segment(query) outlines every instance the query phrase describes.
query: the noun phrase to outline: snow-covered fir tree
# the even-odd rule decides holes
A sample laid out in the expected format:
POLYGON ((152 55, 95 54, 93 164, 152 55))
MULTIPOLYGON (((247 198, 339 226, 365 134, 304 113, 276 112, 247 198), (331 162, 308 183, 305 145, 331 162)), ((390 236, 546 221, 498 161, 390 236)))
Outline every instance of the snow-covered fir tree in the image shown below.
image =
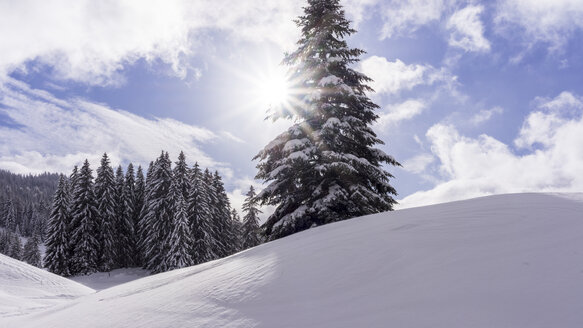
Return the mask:
MULTIPOLYGON (((125 267, 129 267, 137 265, 136 256, 137 251, 136 224, 136 211, 139 216, 140 209, 136 205, 138 202, 136 198, 136 187, 134 167, 132 163, 129 163, 126 172, 124 185, 123 189, 124 213, 127 226, 127 249, 124 250, 123 262, 120 266, 125 267)), ((143 174, 142 176, 142 185, 143 183, 143 174)))
POLYGON ((141 229, 140 225, 143 211, 145 191, 145 180, 142 168, 143 167, 139 166, 136 173, 135 186, 133 209, 134 239, 133 243, 135 248, 134 249, 134 266, 142 266, 144 265, 141 251, 139 246, 140 244, 141 235, 140 233, 141 229))
POLYGON ((65 177, 61 175, 54 198, 48 226, 48 235, 46 241, 46 250, 44 262, 48 270, 53 273, 63 276, 70 276, 69 265, 70 255, 69 250, 70 248, 69 243, 70 233, 69 228, 71 217, 69 210, 69 201, 67 181, 65 177))
POLYGON ((259 214, 262 213, 258 208, 258 201, 254 187, 250 185, 250 188, 246 195, 247 196, 243 204, 243 208, 242 209, 244 214, 242 228, 241 226, 242 242, 242 249, 250 248, 259 245, 261 241, 259 233, 260 233, 259 226, 259 214))
POLYGON ((166 271, 165 262, 165 257, 169 251, 166 247, 165 241, 170 235, 172 231, 173 208, 169 191, 171 186, 172 176, 171 163, 168 153, 163 152, 153 165, 152 176, 148 180, 149 187, 147 191, 146 200, 147 203, 143 226, 145 234, 143 244, 144 252, 145 268, 155 273, 166 271))
POLYGON ((194 264, 191 254, 191 251, 193 244, 192 236, 187 215, 187 205, 182 193, 178 180, 174 180, 171 189, 172 197, 174 200, 172 231, 169 237, 165 242, 168 244, 169 251, 165 259, 165 269, 170 270, 190 266, 194 264))
POLYGON ((73 248, 72 265, 72 274, 89 274, 97 271, 99 258, 98 256, 99 242, 97 238, 99 237, 98 215, 93 183, 92 171, 89 163, 86 159, 76 178, 75 187, 72 200, 72 225, 74 229, 72 232, 72 244, 73 248))
POLYGON ((6 255, 7 255, 15 259, 20 260, 22 259, 23 251, 22 243, 20 238, 18 234, 10 232, 9 234, 8 251, 6 255))
POLYGON ((242 250, 242 224, 238 212, 233 207, 230 214, 230 222, 231 236, 232 234, 231 241, 232 244, 231 249, 231 254, 235 253, 242 250))
POLYGON ((283 62, 290 67, 290 80, 294 88, 295 99, 286 107, 279 108, 270 115, 272 119, 293 119, 296 123, 270 143, 256 155, 255 159, 259 159, 257 178, 270 183, 258 196, 262 204, 275 205, 276 209, 264 225, 264 233, 271 240, 318 225, 368 214, 391 210, 396 202, 392 196, 397 193, 388 181, 393 176, 382 168, 383 162, 392 165, 401 165, 393 158, 374 146, 382 143, 370 126, 378 117, 374 110, 378 108, 365 93, 372 90, 366 83, 372 81, 368 77, 350 68, 365 51, 348 47, 345 38, 354 33, 338 0, 309 0, 303 14, 297 21, 302 33, 298 49, 285 57, 283 62))
POLYGON ((209 201, 209 190, 203 173, 196 162, 190 174, 191 186, 187 202, 188 203, 187 214, 192 235, 194 240, 191 251, 191 256, 194 264, 200 264, 211 260, 216 257, 212 252, 211 246, 212 240, 211 232, 212 226, 211 218, 212 219, 209 201))
POLYGON ((39 237, 36 235, 34 235, 28 239, 24 246, 22 260, 29 264, 40 268, 42 265, 41 255, 39 245, 39 237))
POLYGON ((131 262, 131 243, 130 239, 133 232, 133 224, 130 215, 129 210, 126 205, 125 183, 125 179, 122 167, 120 164, 116 170, 115 181, 115 193, 116 231, 116 251, 117 255, 116 260, 116 267, 127 267, 131 262))
POLYGON ((108 272, 115 268, 115 261, 117 257, 116 240, 117 236, 115 223, 117 219, 115 196, 115 187, 114 172, 111 166, 110 160, 105 152, 102 157, 100 165, 97 170, 94 188, 95 197, 97 204, 97 208, 99 216, 98 226, 99 234, 98 238, 99 244, 99 259, 98 266, 100 271, 108 272))

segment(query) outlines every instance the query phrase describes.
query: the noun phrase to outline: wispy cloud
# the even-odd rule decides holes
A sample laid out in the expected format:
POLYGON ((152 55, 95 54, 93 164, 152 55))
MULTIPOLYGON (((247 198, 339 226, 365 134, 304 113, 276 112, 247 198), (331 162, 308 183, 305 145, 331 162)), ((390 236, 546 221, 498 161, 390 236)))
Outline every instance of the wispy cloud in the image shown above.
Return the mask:
POLYGON ((486 52, 490 51, 490 43, 484 36, 484 26, 480 19, 480 15, 485 8, 481 6, 470 5, 457 11, 449 18, 446 26, 451 32, 449 43, 451 46, 460 48, 470 52, 486 52))
POLYGON ((397 123, 404 120, 408 120, 418 115, 427 107, 426 103, 421 100, 417 99, 409 99, 402 103, 390 105, 381 112, 377 121, 376 126, 381 129, 389 125, 397 123))
POLYGON ((432 84, 436 81, 446 78, 444 74, 430 65, 412 64, 406 64, 400 60, 390 61, 383 57, 375 56, 371 56, 361 62, 361 68, 362 72, 373 79, 371 86, 377 93, 396 94, 402 91, 410 90, 419 85, 426 84, 432 84))
POLYGON ((208 45, 206 40, 209 30, 222 31, 235 36, 234 40, 263 41, 273 42, 282 46, 293 45, 297 34, 297 29, 291 19, 300 13, 302 0, 283 0, 266 2, 217 0, 213 1, 195 0, 145 0, 100 1, 80 0, 73 3, 63 0, 31 1, 31 0, 0 2, 0 77, 16 70, 35 69, 34 65, 47 65, 56 79, 77 81, 91 85, 116 85, 124 82, 123 69, 139 59, 150 61, 161 61, 169 65, 178 76, 184 76, 189 68, 185 58, 204 49, 208 45))
POLYGON ((483 109, 481 110, 473 116, 470 120, 473 124, 477 125, 485 122, 491 119, 494 115, 503 113, 503 109, 497 106, 490 109, 483 109))
POLYGON ((510 36, 518 36, 526 45, 528 50, 533 44, 540 42, 548 44, 548 47, 551 52, 562 52, 564 47, 569 39, 573 36, 576 31, 583 29, 583 2, 575 0, 534 1, 524 0, 502 0, 497 3, 496 15, 494 20, 496 24, 498 32, 503 35, 510 36))
POLYGON ((491 194, 515 192, 539 191, 583 191, 583 176, 580 171, 583 166, 583 103, 581 97, 568 93, 563 93, 553 99, 539 100, 537 107, 530 113, 514 143, 518 146, 530 151, 525 154, 516 154, 510 146, 488 135, 481 135, 476 138, 462 136, 453 125, 437 124, 430 128, 426 135, 431 144, 432 153, 439 159, 440 165, 437 173, 443 182, 437 185, 431 190, 417 192, 401 200, 402 207, 435 203, 491 194), (529 148, 537 143, 537 148, 529 148))
POLYGON ((0 126, 0 137, 3 141, 0 147, 0 167, 17 172, 42 172, 47 171, 68 172, 73 165, 88 157, 95 164, 103 152, 108 152, 115 163, 126 163, 130 161, 144 165, 157 156, 163 148, 176 156, 182 149, 191 161, 198 161, 201 165, 217 168, 225 165, 215 161, 202 150, 200 145, 218 137, 209 130, 166 118, 146 118, 121 110, 113 109, 101 104, 94 103, 81 99, 62 100, 45 91, 33 89, 21 82, 10 79, 0 86, 0 111, 16 123, 16 127, 0 126))
POLYGON ((419 27, 430 23, 439 21, 443 13, 447 6, 447 2, 443 0, 410 0, 400 1, 393 1, 383 2, 381 13, 384 23, 380 35, 381 39, 389 38, 395 35, 404 34, 413 34, 419 27))

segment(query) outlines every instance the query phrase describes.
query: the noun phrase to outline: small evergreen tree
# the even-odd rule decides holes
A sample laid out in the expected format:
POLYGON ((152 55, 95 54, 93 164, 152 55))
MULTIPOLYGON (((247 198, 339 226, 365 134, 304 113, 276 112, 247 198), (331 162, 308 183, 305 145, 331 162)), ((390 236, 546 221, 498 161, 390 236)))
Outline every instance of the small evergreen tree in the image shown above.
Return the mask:
POLYGON ((70 267, 69 261, 70 257, 69 248, 69 229, 70 221, 68 189, 67 182, 64 176, 61 175, 57 189, 55 193, 51 213, 49 218, 48 231, 48 235, 46 241, 45 265, 50 272, 63 276, 70 276, 69 266, 70 267))
POLYGON ((298 49, 286 56, 283 62, 289 66, 296 99, 289 102, 289 107, 276 109, 271 115, 272 119, 292 119, 298 122, 270 143, 254 157, 259 160, 257 178, 270 183, 257 197, 262 204, 275 205, 276 209, 264 225, 264 231, 270 241, 314 226, 368 214, 391 210, 396 202, 391 195, 396 195, 396 190, 388 183, 392 175, 382 168, 382 164, 400 165, 396 160, 374 146, 383 143, 376 135, 370 126, 379 117, 374 111, 378 108, 365 93, 372 90, 366 83, 372 81, 368 77, 350 68, 365 51, 349 47, 344 39, 356 31, 351 29, 338 0, 309 0, 303 14, 297 21, 302 33, 298 49))
MULTIPOLYGON (((124 261, 123 266, 128 267, 138 265, 138 260, 136 257, 137 248, 136 225, 136 216, 139 216, 140 209, 137 208, 136 189, 134 170, 133 164, 129 162, 126 172, 123 193, 123 199, 125 203, 125 210, 124 215, 125 215, 127 234, 128 232, 127 240, 128 244, 123 257, 124 261)), ((142 176, 142 188, 143 186, 143 174, 142 176)))
POLYGON ((231 240, 232 244, 231 248, 232 254, 242 250, 242 224, 239 216, 236 209, 232 208, 230 218, 231 240))
POLYGON ((249 248, 254 247, 260 244, 259 227, 259 214, 262 213, 258 208, 258 201, 254 187, 250 185, 250 189, 246 195, 247 196, 243 204, 243 208, 244 218, 242 228, 242 248, 245 249, 249 248))
POLYGON ((24 246, 23 256, 22 260, 31 265, 38 267, 42 267, 41 255, 40 253, 38 235, 34 235, 28 239, 24 246))
POLYGON ((18 260, 22 260, 23 251, 22 244, 22 243, 19 236, 15 233, 10 233, 10 240, 11 238, 9 251, 7 255, 13 258, 18 260))

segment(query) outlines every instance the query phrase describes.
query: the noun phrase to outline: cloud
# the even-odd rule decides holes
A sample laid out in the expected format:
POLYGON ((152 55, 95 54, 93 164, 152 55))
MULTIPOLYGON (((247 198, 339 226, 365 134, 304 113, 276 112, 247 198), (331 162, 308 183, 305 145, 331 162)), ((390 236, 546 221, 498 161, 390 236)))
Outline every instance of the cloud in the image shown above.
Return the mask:
POLYGON ((432 154, 424 153, 408 159, 403 162, 403 168, 405 171, 418 174, 423 172, 426 170, 427 166, 434 162, 435 158, 432 154))
POLYGON ((73 3, 65 0, 51 0, 41 1, 24 0, 18 1, 0 2, 0 77, 17 70, 25 71, 47 66, 56 79, 76 81, 91 85, 117 85, 123 82, 123 68, 141 59, 151 62, 160 61, 169 65, 177 76, 184 76, 189 68, 186 58, 208 47, 209 31, 221 31, 234 36, 233 40, 269 41, 283 46, 293 44, 298 32, 292 19, 300 13, 302 1, 279 0, 269 2, 217 0, 211 2, 203 0, 144 0, 100 1, 80 0, 73 3))
POLYGON ((522 31, 521 35, 524 43, 530 46, 536 43, 540 42, 548 44, 550 52, 562 52, 564 47, 569 39, 574 35, 575 31, 583 29, 583 3, 579 0, 564 0, 542 1, 518 0, 500 0, 497 5, 496 15, 494 19, 499 33, 510 36, 517 35, 516 28, 522 31))
POLYGON ((381 112, 377 120, 376 125, 381 128, 391 124, 397 123, 397 122, 410 119, 416 116, 422 112, 427 106, 422 100, 414 99, 410 99, 402 103, 388 106, 382 114, 381 112))
POLYGON ((484 36, 484 27, 479 16, 485 7, 481 6, 470 5, 455 12, 449 19, 447 23, 446 28, 451 31, 449 42, 451 46, 460 48, 470 52, 490 52, 490 43, 484 36))
POLYGON ((496 114, 502 114, 504 110, 500 107, 497 106, 490 109, 483 109, 481 110, 470 119, 471 122, 476 125, 483 123, 489 120, 496 114))
POLYGON ((367 15, 375 11, 371 9, 376 6, 382 0, 343 0, 342 4, 347 15, 350 20, 351 20, 353 28, 358 28, 359 24, 366 18, 367 15))
POLYGON ((492 137, 484 134, 476 138, 462 136, 453 125, 437 124, 428 129, 426 136, 431 143, 432 153, 440 160, 437 174, 442 182, 430 190, 417 192, 401 200, 401 207, 416 206, 493 194, 519 192, 534 192, 583 191, 583 176, 580 171, 583 166, 583 108, 581 97, 568 93, 563 93, 553 99, 539 98, 536 109, 528 115, 520 132, 514 142, 517 146, 527 148, 538 142, 539 147, 523 154, 516 154, 511 147, 492 137))
POLYGON ((393 62, 387 60, 386 58, 377 56, 371 56, 361 62, 361 69, 363 73, 373 79, 370 85, 378 93, 396 94, 404 90, 410 90, 416 86, 423 84, 432 84, 435 80, 439 78, 439 72, 429 65, 424 65, 414 64, 408 65, 397 59, 393 62))
POLYGON ((166 118, 155 118, 149 119, 121 110, 111 109, 104 105, 89 102, 82 99, 61 100, 45 91, 32 89, 23 83, 9 78, 4 84, 0 85, 0 112, 16 124, 9 126, 0 126, 0 167, 19 173, 38 173, 48 171, 69 172, 73 165, 79 163, 87 157, 96 166, 102 153, 107 151, 115 164, 131 162, 146 165, 157 156, 162 149, 170 152, 171 156, 177 156, 182 149, 190 161, 197 161, 203 166, 218 168, 226 166, 215 161, 202 151, 200 145, 214 140, 218 137, 209 130, 166 118))
POLYGON ((447 2, 443 0, 410 0, 400 1, 393 1, 385 2, 381 10, 381 15, 384 22, 380 35, 381 39, 390 38, 395 35, 404 34, 410 34, 415 32, 419 27, 435 21, 439 21, 444 11, 447 7, 447 2))

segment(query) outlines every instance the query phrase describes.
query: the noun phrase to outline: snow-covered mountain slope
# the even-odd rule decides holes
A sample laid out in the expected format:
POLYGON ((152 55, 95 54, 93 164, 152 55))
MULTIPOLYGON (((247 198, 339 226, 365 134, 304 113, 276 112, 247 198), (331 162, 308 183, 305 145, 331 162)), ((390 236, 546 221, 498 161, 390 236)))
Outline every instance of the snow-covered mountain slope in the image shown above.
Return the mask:
POLYGON ((143 278, 74 300, 69 304, 49 311, 6 319, 9 327, 414 327, 583 327, 583 195, 514 194, 495 196, 373 215, 316 228, 207 264, 143 278))
POLYGON ((93 289, 87 287, 62 277, 53 274, 22 262, 0 254, 0 327, 4 327, 2 323, 4 317, 21 315, 45 309, 56 305, 65 303, 75 298, 93 293, 93 289))

